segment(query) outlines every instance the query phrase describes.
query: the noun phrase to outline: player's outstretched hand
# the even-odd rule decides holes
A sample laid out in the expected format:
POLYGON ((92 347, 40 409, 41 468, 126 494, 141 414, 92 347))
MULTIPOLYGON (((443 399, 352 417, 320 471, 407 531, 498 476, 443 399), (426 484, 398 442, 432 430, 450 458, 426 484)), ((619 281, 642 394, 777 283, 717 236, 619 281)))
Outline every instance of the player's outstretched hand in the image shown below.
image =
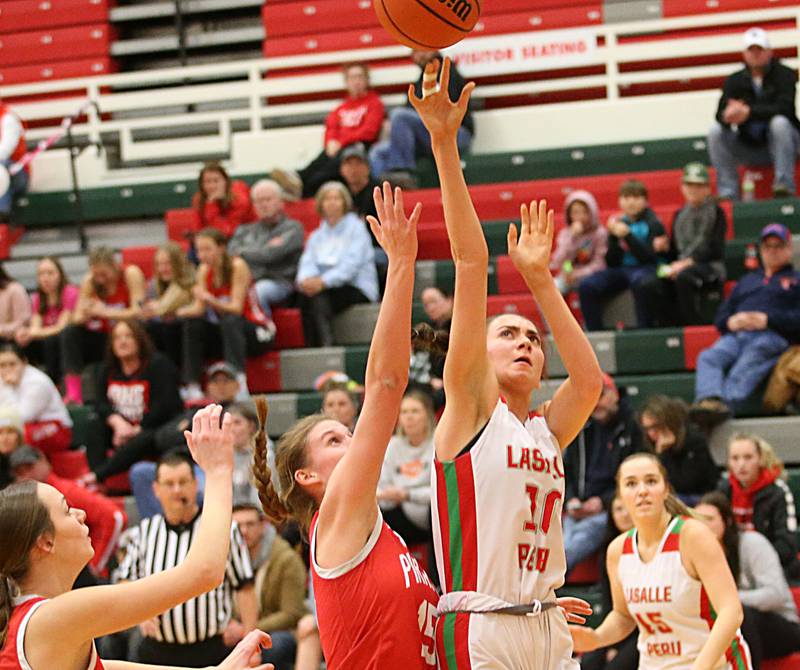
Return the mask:
POLYGON ((524 203, 520 207, 521 219, 519 234, 515 225, 510 223, 507 237, 508 251, 514 265, 523 276, 528 278, 534 275, 545 275, 550 276, 549 266, 554 232, 554 213, 552 209, 548 209, 546 200, 537 201, 533 200, 528 208, 524 203))
POLYGON ((233 447, 234 441, 231 415, 226 413, 221 422, 223 409, 220 405, 212 404, 198 411, 193 418, 191 431, 184 431, 184 435, 193 458, 198 465, 207 473, 220 469, 232 471, 233 467, 233 447))
POLYGON ((432 137, 456 137, 464 117, 467 111, 470 95, 475 86, 474 82, 470 82, 465 85, 457 102, 453 103, 449 96, 449 87, 451 63, 450 58, 445 58, 441 70, 441 77, 437 86, 437 80, 440 68, 440 59, 434 59, 426 65, 423 77, 422 98, 417 97, 413 85, 409 86, 408 96, 412 105, 417 112, 432 137))
POLYGON ((573 625, 569 625, 569 631, 572 637, 573 643, 573 652, 582 653, 592 651, 598 648, 598 643, 596 631, 587 627, 573 625))
POLYGON ((556 604, 569 623, 584 624, 586 621, 585 617, 591 615, 593 611, 591 605, 585 600, 575 597, 561 597, 556 599, 556 604))
POLYGON ((217 670, 274 670, 274 664, 261 664, 261 649, 271 647, 271 640, 268 634, 259 630, 253 630, 248 633, 236 646, 223 662, 216 666, 217 670))
POLYGON ((373 195, 378 218, 367 216, 368 223, 377 240, 386 253, 390 260, 410 259, 415 261, 417 254, 417 226, 421 213, 421 203, 417 202, 409 218, 405 216, 402 191, 398 186, 393 193, 389 182, 384 182, 382 188, 375 187, 373 195))

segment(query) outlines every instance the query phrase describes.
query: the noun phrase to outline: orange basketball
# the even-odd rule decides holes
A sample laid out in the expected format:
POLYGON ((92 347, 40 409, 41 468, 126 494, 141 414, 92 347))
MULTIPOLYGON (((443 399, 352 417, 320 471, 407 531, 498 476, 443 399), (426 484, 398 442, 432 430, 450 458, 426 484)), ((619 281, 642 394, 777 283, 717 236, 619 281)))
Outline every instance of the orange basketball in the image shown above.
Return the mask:
POLYGON ((481 0, 373 0, 375 11, 383 27, 399 42, 412 48, 426 50, 439 50, 454 44, 467 36, 477 23, 481 10, 481 0))

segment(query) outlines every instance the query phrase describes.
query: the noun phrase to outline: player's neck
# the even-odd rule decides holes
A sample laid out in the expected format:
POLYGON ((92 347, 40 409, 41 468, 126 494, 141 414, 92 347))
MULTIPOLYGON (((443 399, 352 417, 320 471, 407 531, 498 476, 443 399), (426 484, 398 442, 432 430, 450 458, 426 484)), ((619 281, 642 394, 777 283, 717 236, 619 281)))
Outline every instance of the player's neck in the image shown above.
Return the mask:
POLYGON ((528 417, 530 410, 530 396, 526 394, 518 394, 505 393, 501 391, 505 402, 508 406, 509 410, 520 422, 524 423, 528 417))
POLYGON ((64 566, 55 566, 44 561, 36 565, 32 565, 28 575, 19 585, 20 596, 35 595, 50 599, 70 591, 77 576, 71 572, 67 575, 64 566))
POLYGON ((638 520, 636 525, 639 544, 647 546, 654 546, 658 545, 663 537, 670 520, 670 516, 665 509, 662 514, 656 517, 642 519, 638 520))

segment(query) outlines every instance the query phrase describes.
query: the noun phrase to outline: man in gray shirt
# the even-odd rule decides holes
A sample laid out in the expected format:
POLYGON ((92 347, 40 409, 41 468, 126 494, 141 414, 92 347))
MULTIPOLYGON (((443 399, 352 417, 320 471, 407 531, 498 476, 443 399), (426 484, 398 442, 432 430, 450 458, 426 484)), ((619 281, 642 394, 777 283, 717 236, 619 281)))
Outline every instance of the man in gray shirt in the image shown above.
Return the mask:
POLYGON ((255 183, 251 190, 251 199, 258 218, 256 222, 238 226, 228 245, 228 253, 244 258, 252 273, 260 305, 267 315, 271 317, 271 306, 288 298, 294 290, 293 283, 304 244, 304 232, 301 224, 285 215, 281 188, 275 181, 264 179, 255 183))

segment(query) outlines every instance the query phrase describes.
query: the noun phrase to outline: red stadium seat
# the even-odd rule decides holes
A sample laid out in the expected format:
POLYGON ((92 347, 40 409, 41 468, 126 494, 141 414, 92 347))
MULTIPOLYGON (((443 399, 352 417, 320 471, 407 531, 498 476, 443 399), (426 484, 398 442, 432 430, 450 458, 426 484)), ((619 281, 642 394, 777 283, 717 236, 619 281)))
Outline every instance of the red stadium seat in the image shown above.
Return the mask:
POLYGON ((598 582, 599 578, 599 553, 595 553, 577 565, 567 574, 566 583, 571 584, 594 584, 598 582))
POLYGON ((0 34, 57 27, 72 26, 93 23, 106 23, 109 17, 108 8, 108 0, 52 0, 44 2, 40 0, 6 0, 0 4, 0 34))
POLYGON ((274 309, 272 315, 277 331, 275 342, 275 349, 301 348, 305 345, 301 313, 299 309, 274 309))
POLYGON ((10 67, 0 67, 0 83, 7 85, 23 83, 95 76, 115 73, 118 69, 115 61, 107 57, 96 57, 98 58, 81 59, 59 62, 40 63, 32 65, 25 65, 10 67))
POLYGON ((118 494, 126 494, 131 492, 129 477, 129 473, 127 471, 107 478, 104 483, 107 492, 112 492, 118 494))
POLYGON ((509 256, 501 256, 496 259, 496 272, 498 291, 500 294, 523 293, 529 290, 522 277, 514 266, 509 256))
POLYGON ((800 667, 800 653, 794 653, 792 655, 776 659, 763 659, 761 662, 761 670, 798 670, 800 667))
POLYGON ((53 470, 56 475, 69 479, 77 479, 83 475, 88 473, 90 469, 88 463, 84 450, 79 449, 56 452, 51 455, 50 459, 53 470))
POLYGON ((137 247, 127 247, 122 249, 122 259, 123 265, 136 265, 141 269, 148 280, 153 277, 154 255, 157 247, 153 246, 141 246, 137 247))
POLYGON ((246 360, 246 369, 248 388, 251 392, 258 393, 278 392, 282 390, 280 367, 280 354, 276 351, 271 351, 257 357, 251 357, 246 360))
POLYGON ((0 42, 0 62, 9 65, 21 65, 108 56, 113 38, 112 29, 104 23, 84 26, 51 29, 6 34, 0 42))
POLYGON ((720 335, 715 326, 692 326, 684 328, 684 344, 685 370, 695 370, 698 355, 701 351, 714 344, 720 335))
POLYGON ((199 219, 194 209, 190 208, 168 210, 165 214, 165 219, 168 239, 178 242, 185 242, 188 233, 193 233, 199 231, 199 219))
MULTIPOLYGON (((663 17, 668 18, 680 16, 747 10, 752 9, 763 9, 764 3, 760 0, 663 0, 663 17)), ((797 5, 794 0, 769 0, 769 7, 792 6, 797 5)))
POLYGON ((529 292, 522 294, 500 295, 491 295, 487 297, 487 316, 493 316, 503 314, 517 314, 526 318, 532 321, 540 332, 545 332, 545 328, 544 321, 540 314, 537 306, 533 297, 529 292))

